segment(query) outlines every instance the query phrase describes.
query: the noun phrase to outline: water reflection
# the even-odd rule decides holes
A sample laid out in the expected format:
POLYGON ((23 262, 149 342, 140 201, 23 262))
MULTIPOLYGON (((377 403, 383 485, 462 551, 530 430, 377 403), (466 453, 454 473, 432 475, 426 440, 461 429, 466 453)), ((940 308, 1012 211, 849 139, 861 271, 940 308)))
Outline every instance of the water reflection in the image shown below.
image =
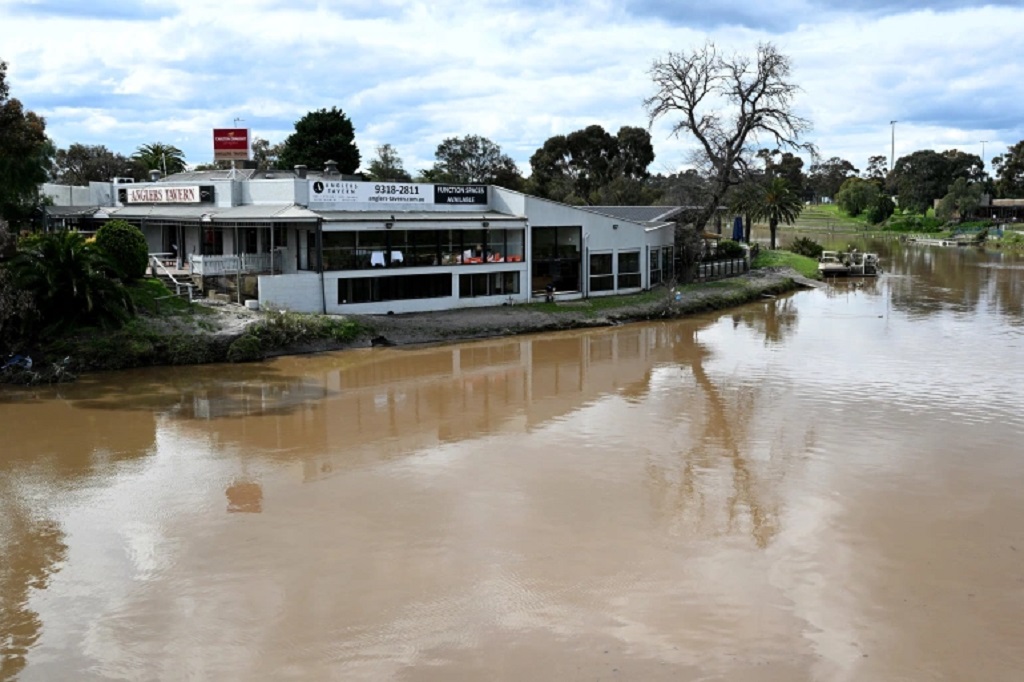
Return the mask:
POLYGON ((25 499, 25 492, 14 487, 10 479, 0 476, 0 680, 13 680, 25 666, 30 651, 41 635, 43 624, 39 614, 30 606, 30 597, 33 592, 46 589, 52 575, 58 571, 67 554, 64 533, 56 519, 45 517, 31 500, 25 499))
POLYGON ((734 326, 743 324, 763 335, 765 344, 782 342, 787 334, 795 330, 797 323, 797 309, 791 294, 783 297, 770 299, 761 306, 746 306, 733 313, 732 318, 734 326))

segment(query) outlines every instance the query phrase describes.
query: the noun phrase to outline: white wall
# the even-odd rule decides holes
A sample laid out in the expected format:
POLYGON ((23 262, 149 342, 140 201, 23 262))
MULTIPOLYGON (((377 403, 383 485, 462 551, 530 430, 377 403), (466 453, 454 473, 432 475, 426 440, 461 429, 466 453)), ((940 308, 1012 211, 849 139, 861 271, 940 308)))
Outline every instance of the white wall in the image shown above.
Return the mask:
POLYGON ((247 182, 242 183, 240 201, 241 205, 284 204, 289 205, 298 202, 296 181, 293 176, 267 179, 266 175, 275 175, 275 171, 267 171, 247 182))
POLYGON ((322 313, 320 278, 317 273, 301 272, 296 274, 278 275, 262 275, 258 277, 259 302, 261 308, 269 308, 286 309, 293 312, 314 313, 322 313))
POLYGON ((302 272, 294 274, 259 277, 259 299, 261 308, 284 308, 296 312, 321 313, 325 307, 328 314, 375 314, 424 312, 450 309, 499 306, 508 303, 510 298, 516 303, 524 303, 530 300, 526 265, 513 268, 502 268, 503 272, 513 270, 520 272, 520 293, 513 296, 503 295, 462 298, 458 296, 460 275, 484 272, 495 272, 492 266, 449 266, 439 269, 428 268, 404 269, 401 274, 445 272, 451 276, 453 297, 418 299, 352 304, 338 304, 338 280, 366 277, 369 272, 353 273, 326 272, 323 276, 323 288, 325 299, 321 298, 321 279, 318 273, 302 272))
POLYGON ((93 196, 89 187, 81 186, 63 185, 52 183, 44 183, 41 189, 41 194, 45 197, 49 197, 53 202, 54 206, 68 207, 79 206, 87 207, 100 205, 93 202, 93 196))

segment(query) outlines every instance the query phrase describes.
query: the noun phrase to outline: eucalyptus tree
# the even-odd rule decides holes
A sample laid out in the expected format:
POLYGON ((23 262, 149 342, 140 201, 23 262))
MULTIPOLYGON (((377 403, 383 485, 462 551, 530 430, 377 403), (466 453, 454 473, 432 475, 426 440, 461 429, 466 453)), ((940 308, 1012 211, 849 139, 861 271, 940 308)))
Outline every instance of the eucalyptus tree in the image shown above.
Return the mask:
POLYGON ((532 190, 541 196, 565 203, 591 205, 602 204, 649 203, 658 195, 645 183, 649 175, 648 168, 655 158, 649 132, 643 128, 624 126, 614 136, 599 125, 594 124, 568 134, 552 136, 530 158, 532 190))
POLYGON ((972 183, 984 181, 983 165, 979 156, 962 152, 954 149, 940 153, 933 150, 920 150, 897 160, 888 178, 889 188, 899 195, 899 207, 923 213, 933 206, 934 202, 942 198, 949 192, 949 187, 960 177, 972 183))
POLYGON ((984 189, 983 184, 979 182, 971 182, 960 176, 949 187, 948 192, 940 201, 937 207, 936 214, 941 220, 950 221, 955 217, 957 223, 961 224, 974 214, 980 205, 984 189))
POLYGON ((828 159, 817 158, 812 164, 809 171, 808 183, 811 189, 815 201, 823 199, 831 200, 835 198, 847 180, 858 175, 858 169, 849 161, 836 156, 828 159))
POLYGON ((685 52, 671 52, 653 63, 650 73, 656 92, 644 101, 651 125, 662 119, 670 119, 672 134, 678 137, 692 137, 697 144, 690 161, 708 177, 710 190, 707 202, 697 215, 695 227, 702 231, 721 203, 729 188, 741 181, 742 173, 755 143, 768 142, 777 149, 812 150, 812 145, 800 141, 801 136, 810 130, 810 122, 794 113, 793 106, 799 87, 791 81, 791 61, 770 43, 759 44, 754 55, 723 55, 711 41, 701 47, 685 52))
POLYGON ((140 162, 110 150, 105 145, 88 145, 73 142, 67 149, 57 149, 54 161, 52 175, 54 182, 65 185, 86 185, 91 181, 109 181, 115 177, 130 177, 136 179, 143 179, 146 170, 140 162))
POLYGON ((995 187, 1000 198, 1024 198, 1024 139, 1010 146, 1005 154, 997 156, 992 159, 993 166, 997 169, 995 175, 995 187))
POLYGON ((446 138, 439 144, 435 153, 436 162, 430 172, 424 174, 438 182, 447 182, 465 184, 494 184, 518 190, 522 184, 522 177, 513 159, 502 152, 500 146, 485 137, 474 135, 467 135, 461 138, 457 137, 446 138))
POLYGON ((412 177, 405 169, 401 158, 393 145, 386 143, 376 147, 376 156, 370 161, 367 172, 371 180, 378 181, 411 182, 412 177))

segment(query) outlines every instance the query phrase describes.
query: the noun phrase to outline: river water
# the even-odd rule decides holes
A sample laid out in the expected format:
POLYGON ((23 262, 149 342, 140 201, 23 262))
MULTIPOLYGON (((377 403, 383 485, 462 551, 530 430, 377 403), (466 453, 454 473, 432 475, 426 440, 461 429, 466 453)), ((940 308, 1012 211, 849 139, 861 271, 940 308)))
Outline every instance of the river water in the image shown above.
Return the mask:
POLYGON ((1019 680, 1024 666, 1024 261, 979 251, 887 243, 864 245, 881 251, 886 272, 875 280, 843 282, 715 314, 682 320, 416 349, 373 349, 282 359, 258 365, 163 368, 87 377, 70 386, 0 392, 0 680, 1019 680))

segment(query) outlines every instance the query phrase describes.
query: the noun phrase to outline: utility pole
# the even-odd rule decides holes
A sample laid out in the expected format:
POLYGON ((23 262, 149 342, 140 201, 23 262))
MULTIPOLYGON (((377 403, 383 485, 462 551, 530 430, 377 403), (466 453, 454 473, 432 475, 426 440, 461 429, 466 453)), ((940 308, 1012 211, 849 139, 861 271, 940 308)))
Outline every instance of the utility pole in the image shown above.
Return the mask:
MULTIPOLYGON (((231 160, 231 165, 230 178, 234 181, 236 174, 236 161, 233 157, 231 160)), ((244 122, 244 119, 237 117, 233 119, 233 127, 237 129, 239 122, 244 122)))
POLYGON ((892 171, 894 164, 894 150, 895 128, 895 124, 899 121, 895 120, 891 120, 890 123, 892 132, 891 135, 891 144, 890 167, 890 171, 892 171))

